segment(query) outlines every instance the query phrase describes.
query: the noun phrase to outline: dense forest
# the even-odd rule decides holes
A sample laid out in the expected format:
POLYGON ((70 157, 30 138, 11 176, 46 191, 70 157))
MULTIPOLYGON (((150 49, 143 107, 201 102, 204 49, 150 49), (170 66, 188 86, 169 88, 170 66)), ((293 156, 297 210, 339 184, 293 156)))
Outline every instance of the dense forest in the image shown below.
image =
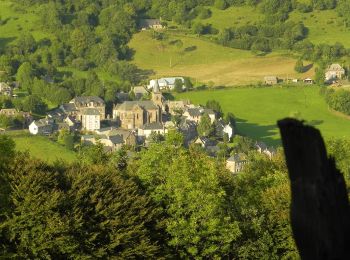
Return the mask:
MULTIPOLYGON (((297 258, 298 254, 292 237, 289 216, 290 190, 286 166, 281 152, 271 160, 261 154, 250 153, 251 162, 241 174, 235 176, 226 170, 223 161, 209 158, 197 145, 186 149, 182 146, 182 136, 174 131, 167 135, 164 141, 152 144, 149 148, 131 156, 124 150, 111 154, 106 154, 101 145, 87 147, 80 152, 80 161, 70 165, 60 161, 50 165, 37 159, 32 158, 26 153, 15 152, 14 142, 5 135, 0 135, 0 181, 0 255, 6 258, 100 258, 132 258, 136 257, 157 258, 215 258, 219 257, 253 259, 266 259, 297 258)), ((349 181, 350 142, 343 140, 332 140, 328 142, 328 150, 336 157, 338 165, 349 181)))

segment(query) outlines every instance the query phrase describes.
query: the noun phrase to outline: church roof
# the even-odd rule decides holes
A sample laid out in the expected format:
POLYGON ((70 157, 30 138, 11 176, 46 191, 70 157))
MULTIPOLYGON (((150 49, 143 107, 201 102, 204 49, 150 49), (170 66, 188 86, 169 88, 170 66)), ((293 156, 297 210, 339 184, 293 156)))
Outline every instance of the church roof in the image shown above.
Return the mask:
POLYGON ((115 110, 120 110, 127 111, 134 110, 132 109, 136 106, 139 106, 147 110, 152 109, 158 109, 158 107, 151 101, 126 101, 121 104, 118 104, 115 108, 115 110))

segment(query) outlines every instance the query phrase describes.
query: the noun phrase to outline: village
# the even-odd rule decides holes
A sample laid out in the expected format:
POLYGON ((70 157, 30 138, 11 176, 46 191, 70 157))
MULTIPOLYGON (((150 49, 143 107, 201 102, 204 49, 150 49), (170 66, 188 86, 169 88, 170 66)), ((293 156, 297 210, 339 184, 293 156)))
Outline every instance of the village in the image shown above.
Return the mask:
MULTIPOLYGON (((48 136, 61 131, 79 134, 81 146, 101 144, 107 152, 114 152, 126 147, 136 150, 147 146, 155 139, 164 137, 168 132, 176 130, 184 136, 184 145, 188 147, 193 144, 202 147, 209 156, 217 157, 223 145, 231 141, 237 133, 235 123, 223 119, 218 111, 207 107, 193 104, 188 100, 167 100, 164 93, 173 91, 179 83, 182 89, 186 90, 184 77, 170 77, 168 78, 152 79, 147 86, 136 86, 132 88, 133 100, 130 99, 130 93, 116 92, 118 101, 108 113, 106 109, 106 103, 102 98, 95 96, 79 96, 74 98, 68 103, 62 104, 57 108, 48 112, 45 118, 36 119, 28 112, 21 112, 13 108, 1 109, 0 115, 19 118, 23 127, 28 129, 31 135, 44 135, 48 136), (198 132, 198 126, 206 123, 214 130, 209 133, 198 132)), ((226 157, 227 168, 233 173, 241 172, 244 166, 248 163, 247 154, 233 152, 226 157)), ((338 64, 331 64, 325 72, 325 81, 332 86, 338 83, 345 76, 345 70, 338 64)), ((268 147, 264 142, 256 142, 254 146, 256 151, 271 158, 275 155, 276 151, 275 147, 268 147)), ((0 94, 16 98, 10 85, 5 83, 0 83, 0 94)), ((264 77, 265 85, 274 85, 280 82, 278 78, 274 76, 264 77)), ((313 79, 303 79, 304 84, 313 84, 313 79)), ((294 79, 294 83, 299 82, 294 79)))

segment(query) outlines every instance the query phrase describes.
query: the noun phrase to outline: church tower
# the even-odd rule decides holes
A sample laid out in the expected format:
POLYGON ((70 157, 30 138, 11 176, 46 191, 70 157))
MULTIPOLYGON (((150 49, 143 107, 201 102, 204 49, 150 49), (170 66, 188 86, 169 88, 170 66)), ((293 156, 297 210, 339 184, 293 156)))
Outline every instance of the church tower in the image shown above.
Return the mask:
POLYGON ((156 79, 155 84, 153 88, 152 95, 152 101, 161 108, 162 108, 163 102, 164 102, 164 98, 160 90, 158 82, 158 79, 156 79))

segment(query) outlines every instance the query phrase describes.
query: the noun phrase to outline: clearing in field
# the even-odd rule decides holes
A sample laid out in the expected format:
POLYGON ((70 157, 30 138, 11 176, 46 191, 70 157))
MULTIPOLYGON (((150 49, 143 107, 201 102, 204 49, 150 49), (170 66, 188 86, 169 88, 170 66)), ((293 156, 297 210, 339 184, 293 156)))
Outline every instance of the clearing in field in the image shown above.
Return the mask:
POLYGON ((263 141, 271 145, 275 145, 280 144, 280 139, 279 132, 276 125, 276 121, 285 117, 292 116, 296 116, 305 120, 319 129, 325 138, 336 137, 341 137, 350 138, 350 119, 338 115, 329 109, 323 98, 319 93, 319 87, 294 87, 286 88, 272 87, 270 88, 233 88, 221 90, 209 91, 188 92, 176 95, 176 99, 188 99, 197 104, 205 104, 207 100, 214 99, 220 102, 224 112, 231 112, 236 116, 238 131, 240 134, 249 136, 255 139, 263 141))
POLYGON ((255 83, 263 80, 264 76, 271 75, 275 75, 282 78, 291 77, 303 78, 313 76, 314 70, 312 67, 307 73, 299 74, 294 71, 295 59, 277 52, 263 56, 256 55, 249 51, 234 49, 218 45, 202 38, 186 35, 167 32, 168 38, 160 41, 152 38, 151 32, 146 31, 135 34, 129 45, 135 52, 134 58, 133 62, 142 69, 152 69, 156 77, 169 76, 186 76, 194 78, 199 81, 207 83, 211 81, 218 85, 228 86, 255 83), (181 39, 182 45, 171 44, 181 39))
POLYGON ((21 151, 27 151, 34 157, 49 162, 53 162, 56 160, 63 160, 68 162, 72 162, 77 159, 77 154, 54 142, 43 136, 33 136, 22 131, 16 132, 8 133, 15 142, 16 144, 16 150, 21 151))

